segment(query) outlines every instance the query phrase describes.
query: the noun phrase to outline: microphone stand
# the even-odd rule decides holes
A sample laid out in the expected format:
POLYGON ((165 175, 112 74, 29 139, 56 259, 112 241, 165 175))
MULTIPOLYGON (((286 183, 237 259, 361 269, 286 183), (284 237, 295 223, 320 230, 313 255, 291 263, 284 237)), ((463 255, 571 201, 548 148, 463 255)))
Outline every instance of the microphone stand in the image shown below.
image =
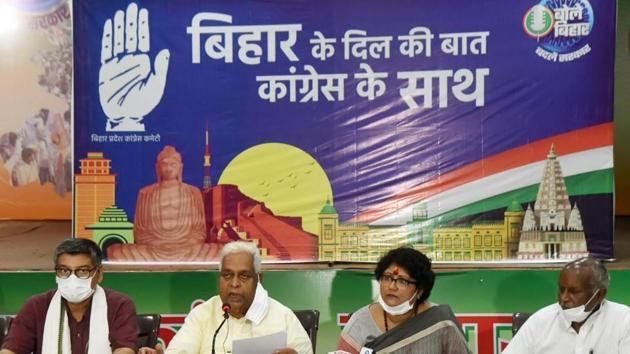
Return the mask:
POLYGON ((215 349, 215 344, 216 338, 220 330, 225 323, 229 317, 229 307, 225 306, 223 308, 224 313, 223 314, 224 319, 223 320, 215 332, 214 332, 212 344, 212 354, 216 354, 215 349))

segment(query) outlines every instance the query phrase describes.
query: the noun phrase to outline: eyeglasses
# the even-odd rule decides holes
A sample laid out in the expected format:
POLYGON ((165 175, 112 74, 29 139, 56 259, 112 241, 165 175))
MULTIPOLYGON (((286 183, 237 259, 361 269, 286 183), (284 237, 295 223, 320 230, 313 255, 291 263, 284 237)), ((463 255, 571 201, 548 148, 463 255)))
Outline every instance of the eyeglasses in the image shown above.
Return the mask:
POLYGON ((56 276, 63 279, 66 279, 70 277, 70 275, 74 273, 77 278, 82 279, 88 279, 98 267, 88 268, 80 268, 73 270, 69 269, 65 267, 56 267, 55 272, 56 276))
POLYGON ((241 272, 237 274, 233 272, 229 271, 221 271, 220 275, 222 279, 227 281, 231 281, 233 280, 235 276, 242 282, 244 282, 248 281, 256 276, 256 274, 251 272, 241 272))
POLYGON ((416 282, 408 279, 402 278, 395 278, 390 275, 386 274, 384 274, 380 279, 380 283, 385 286, 389 286, 392 282, 400 289, 404 289, 413 284, 413 285, 417 284, 416 282))

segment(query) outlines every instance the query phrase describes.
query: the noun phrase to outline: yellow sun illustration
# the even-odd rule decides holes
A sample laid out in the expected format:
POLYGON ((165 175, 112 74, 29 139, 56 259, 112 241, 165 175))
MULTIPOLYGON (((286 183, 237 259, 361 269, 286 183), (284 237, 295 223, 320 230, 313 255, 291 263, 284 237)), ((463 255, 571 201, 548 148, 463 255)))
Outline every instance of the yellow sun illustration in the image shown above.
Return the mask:
POLYGON ((332 203, 332 188, 329 180, 324 170, 312 156, 297 147, 280 143, 266 143, 249 148, 238 155, 230 162, 224 170, 219 180, 219 184, 230 184, 237 185, 244 194, 265 204, 275 215, 288 216, 301 216, 303 229, 314 234, 318 234, 318 214, 328 199, 332 203))

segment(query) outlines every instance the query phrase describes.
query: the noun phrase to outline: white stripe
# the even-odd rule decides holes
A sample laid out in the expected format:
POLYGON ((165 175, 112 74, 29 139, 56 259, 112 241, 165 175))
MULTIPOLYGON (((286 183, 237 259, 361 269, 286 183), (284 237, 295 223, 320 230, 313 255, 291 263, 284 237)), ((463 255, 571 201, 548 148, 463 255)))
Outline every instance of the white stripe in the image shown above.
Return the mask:
MULTIPOLYGON (((547 159, 502 172, 467 183, 430 197, 422 201, 406 207, 370 223, 370 225, 402 225, 412 220, 412 208, 420 203, 426 206, 429 219, 463 206, 507 192, 541 183, 544 166, 547 159)), ((613 167, 613 147, 608 146, 587 150, 558 157, 564 177, 611 168, 613 167)))

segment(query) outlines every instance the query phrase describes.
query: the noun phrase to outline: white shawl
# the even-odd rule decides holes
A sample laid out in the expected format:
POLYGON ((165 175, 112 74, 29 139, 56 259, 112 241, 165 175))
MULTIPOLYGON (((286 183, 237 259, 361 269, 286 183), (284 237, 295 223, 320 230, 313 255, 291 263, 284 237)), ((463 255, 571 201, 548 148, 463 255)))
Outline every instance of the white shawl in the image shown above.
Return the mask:
MULTIPOLYGON (((53 354, 72 354, 71 347, 70 333, 66 310, 62 314, 62 298, 60 292, 56 291, 50 303, 46 316, 42 346, 42 353, 53 354), (60 321, 63 321, 63 335, 61 347, 61 352, 58 353, 60 321)), ((95 292, 92 297, 89 330, 88 354, 111 354, 112 352, 109 340, 109 328, 107 316, 107 305, 105 293, 101 287, 97 285, 95 292)))

